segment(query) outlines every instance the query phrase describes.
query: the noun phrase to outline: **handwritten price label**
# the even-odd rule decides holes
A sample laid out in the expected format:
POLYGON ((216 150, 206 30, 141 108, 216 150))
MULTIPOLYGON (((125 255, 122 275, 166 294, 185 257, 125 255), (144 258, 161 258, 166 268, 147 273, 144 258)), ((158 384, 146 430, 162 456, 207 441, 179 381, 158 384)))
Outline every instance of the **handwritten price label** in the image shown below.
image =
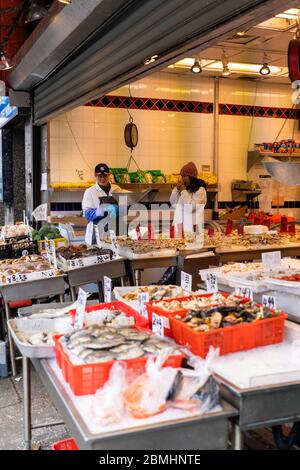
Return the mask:
POLYGON ((85 313, 86 303, 88 295, 88 293, 81 288, 79 288, 77 303, 76 313, 75 318, 74 328, 77 330, 77 329, 81 329, 83 326, 85 313))
POLYGON ((149 294, 146 292, 142 292, 144 293, 140 293, 138 298, 139 302, 139 306, 140 314, 146 318, 148 319, 148 312, 145 303, 149 302, 149 294))
POLYGON ((253 300, 253 292, 251 288, 243 287, 236 287, 235 290, 235 295, 238 296, 248 298, 251 300, 253 300))
POLYGON ((274 296, 264 295, 262 297, 262 303, 264 307, 267 307, 273 309, 277 309, 277 302, 275 297, 274 296))
POLYGON ((105 302, 108 303, 112 302, 112 279, 106 276, 104 276, 103 281, 104 299, 105 302))
POLYGON ((119 247, 118 247, 116 235, 114 231, 110 230, 110 236, 113 248, 113 252, 114 251, 116 256, 118 257, 119 255, 119 247))
POLYGON ((181 287, 186 290, 188 291, 192 291, 192 275, 189 274, 183 271, 181 273, 181 287))
POLYGON ((279 251, 273 251, 275 252, 262 253, 262 260, 264 269, 271 269, 275 267, 278 267, 281 263, 281 252, 279 251))
POLYGON ((25 282, 29 279, 28 278, 26 274, 14 274, 16 275, 7 276, 6 279, 6 283, 9 284, 16 283, 25 282))
POLYGON ((49 262, 56 270, 57 268, 57 261, 55 244, 54 240, 50 240, 46 238, 45 237, 45 242, 46 254, 49 262))
POLYGON ((79 258, 72 260, 69 261, 69 266, 72 268, 76 268, 85 267, 97 264, 101 264, 105 262, 110 261, 110 257, 109 253, 104 255, 99 255, 91 257, 83 258, 79 258))
POLYGON ((206 288, 207 292, 211 293, 214 292, 218 292, 218 287, 217 276, 211 272, 208 272, 206 275, 206 288))
POLYGON ((162 317, 154 313, 152 315, 152 332, 158 336, 163 337, 164 337, 164 325, 162 317))

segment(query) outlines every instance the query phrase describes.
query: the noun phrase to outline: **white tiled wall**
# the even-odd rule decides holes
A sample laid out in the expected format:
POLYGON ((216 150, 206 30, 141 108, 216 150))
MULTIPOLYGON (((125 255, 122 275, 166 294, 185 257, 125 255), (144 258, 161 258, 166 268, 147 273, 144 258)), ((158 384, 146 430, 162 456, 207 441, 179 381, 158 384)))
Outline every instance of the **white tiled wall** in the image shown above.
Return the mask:
MULTIPOLYGON (((127 109, 80 107, 72 111, 61 115, 50 122, 50 165, 52 182, 71 181, 81 181, 76 170, 83 170, 84 180, 93 179, 93 169, 98 162, 107 162, 110 167, 125 167, 131 151, 125 146, 123 135, 124 127, 128 121, 127 109)), ((133 154, 141 169, 160 169, 165 172, 179 172, 181 166, 191 160, 195 161, 200 170, 202 164, 212 165, 213 147, 213 114, 207 114, 138 110, 130 111, 139 130, 139 143, 133 154)), ((282 129, 284 119, 256 118, 220 115, 220 125, 219 146, 219 160, 221 191, 219 200, 231 200, 231 179, 246 179, 247 151, 253 148, 254 143, 265 141, 270 142, 274 141, 280 132, 278 139, 293 138, 300 140, 297 121, 288 120, 282 129)), ((213 79, 189 75, 184 76, 162 72, 136 82, 120 89, 111 93, 115 95, 157 98, 189 100, 213 102, 213 79)), ((248 81, 220 79, 220 103, 224 103, 282 107, 292 107, 291 98, 291 87, 283 85, 272 85, 248 81)), ((288 200, 299 200, 300 196, 298 188, 282 188, 288 200)))

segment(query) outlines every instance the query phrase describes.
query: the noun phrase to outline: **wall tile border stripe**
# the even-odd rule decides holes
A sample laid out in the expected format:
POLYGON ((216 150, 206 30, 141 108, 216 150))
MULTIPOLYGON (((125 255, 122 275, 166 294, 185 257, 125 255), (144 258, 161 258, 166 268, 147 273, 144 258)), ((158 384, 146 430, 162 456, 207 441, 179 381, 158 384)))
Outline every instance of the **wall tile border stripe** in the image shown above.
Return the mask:
POLYGON ((147 98, 119 96, 105 95, 96 100, 86 104, 86 106, 106 107, 113 108, 123 108, 136 109, 160 111, 177 112, 211 113, 213 112, 213 103, 181 100, 173 100, 154 98, 147 98))
MULTIPOLYGON (((213 114, 213 103, 207 102, 167 99, 133 97, 109 95, 105 95, 86 104, 86 106, 97 107, 105 107, 119 109, 136 109, 156 111, 179 112, 200 113, 213 114)), ((299 116, 299 110, 291 108, 268 107, 232 104, 219 104, 219 115, 257 117, 283 119, 297 119, 299 116)))

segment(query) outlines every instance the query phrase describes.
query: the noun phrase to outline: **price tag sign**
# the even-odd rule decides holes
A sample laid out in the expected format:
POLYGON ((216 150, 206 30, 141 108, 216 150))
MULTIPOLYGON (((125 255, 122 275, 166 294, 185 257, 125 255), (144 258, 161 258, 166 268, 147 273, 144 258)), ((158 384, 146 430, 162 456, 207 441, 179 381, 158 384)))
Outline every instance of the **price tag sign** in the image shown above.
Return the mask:
POLYGON ((212 273, 213 272, 208 272, 206 275, 206 288, 207 292, 211 293, 214 292, 218 292, 218 285, 217 278, 216 274, 212 273))
POLYGON ((88 245, 92 245, 93 236, 94 232, 94 228, 95 228, 93 223, 91 222, 90 221, 87 225, 86 229, 85 240, 87 244, 88 245))
POLYGON ((45 245, 47 258, 50 264, 56 269, 57 269, 57 261, 55 244, 54 240, 50 240, 46 238, 45 239, 45 245))
POLYGON ((113 248, 113 250, 115 253, 116 257, 120 256, 119 255, 119 249, 118 247, 116 235, 114 231, 110 230, 110 236, 113 248))
POLYGON ((253 292, 251 288, 243 287, 236 287, 235 290, 235 295, 238 296, 248 298, 251 300, 253 300, 253 292))
POLYGON ((192 275, 189 274, 183 271, 181 273, 181 287, 186 290, 191 292, 192 290, 192 275))
POLYGON ((14 274, 16 275, 11 275, 6 277, 6 283, 9 284, 15 283, 24 282, 28 280, 28 278, 26 274, 14 274))
POLYGON ((273 309, 277 309, 277 304, 276 297, 268 295, 263 295, 262 298, 262 303, 264 307, 267 307, 273 309))
POLYGON ((104 299, 105 303, 108 303, 112 302, 112 279, 106 276, 104 276, 103 281, 104 299))
POLYGON ((81 329, 83 326, 85 313, 86 303, 88 295, 88 293, 81 288, 79 288, 77 303, 76 313, 75 318, 74 328, 77 330, 77 329, 81 329))
POLYGON ((281 252, 279 251, 273 251, 275 252, 262 253, 262 260, 264 269, 271 269, 279 266, 280 264, 281 266, 281 252))
POLYGON ((47 203, 45 203, 36 207, 36 209, 31 213, 32 217, 34 217, 36 221, 47 221, 47 216, 48 208, 47 203))
POLYGON ((148 319, 148 313, 145 303, 149 302, 149 294, 146 292, 142 292, 144 293, 140 293, 138 298, 139 302, 139 306, 140 314, 146 318, 148 319))
POLYGON ((164 326, 162 317, 154 313, 152 315, 152 332, 158 336, 163 337, 164 337, 164 326))

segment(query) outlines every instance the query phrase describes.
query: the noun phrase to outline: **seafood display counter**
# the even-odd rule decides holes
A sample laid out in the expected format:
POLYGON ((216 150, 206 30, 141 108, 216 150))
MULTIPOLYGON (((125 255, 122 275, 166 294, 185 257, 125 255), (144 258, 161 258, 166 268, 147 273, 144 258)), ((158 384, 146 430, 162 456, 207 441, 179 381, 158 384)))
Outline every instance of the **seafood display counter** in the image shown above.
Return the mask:
POLYGON ((234 446, 237 450, 242 448, 242 431, 300 421, 300 404, 299 400, 300 386, 300 326, 286 321, 286 337, 283 343, 236 354, 220 358, 214 367, 215 377, 220 383, 222 396, 239 410, 239 415, 235 420, 235 441, 234 446))
POLYGON ((78 411, 78 403, 88 400, 90 397, 74 397, 68 386, 64 382, 60 371, 53 360, 47 360, 31 359, 32 363, 58 410, 80 449, 91 450, 105 450, 124 449, 131 450, 140 449, 157 450, 170 449, 183 450, 187 448, 192 449, 202 449, 219 450, 227 448, 228 436, 228 420, 237 415, 236 409, 225 401, 222 402, 222 410, 201 415, 188 415, 184 417, 171 417, 162 422, 159 416, 150 425, 139 424, 134 427, 121 428, 109 432, 105 431, 93 433, 89 428, 86 421, 78 411))
POLYGON ((251 261, 261 259, 262 253, 270 252, 280 250, 283 256, 290 257, 295 257, 300 256, 300 245, 289 245, 285 246, 280 245, 276 246, 268 247, 269 246, 254 249, 244 248, 216 248, 215 251, 220 257, 220 261, 222 264, 230 262, 234 262, 251 261))

